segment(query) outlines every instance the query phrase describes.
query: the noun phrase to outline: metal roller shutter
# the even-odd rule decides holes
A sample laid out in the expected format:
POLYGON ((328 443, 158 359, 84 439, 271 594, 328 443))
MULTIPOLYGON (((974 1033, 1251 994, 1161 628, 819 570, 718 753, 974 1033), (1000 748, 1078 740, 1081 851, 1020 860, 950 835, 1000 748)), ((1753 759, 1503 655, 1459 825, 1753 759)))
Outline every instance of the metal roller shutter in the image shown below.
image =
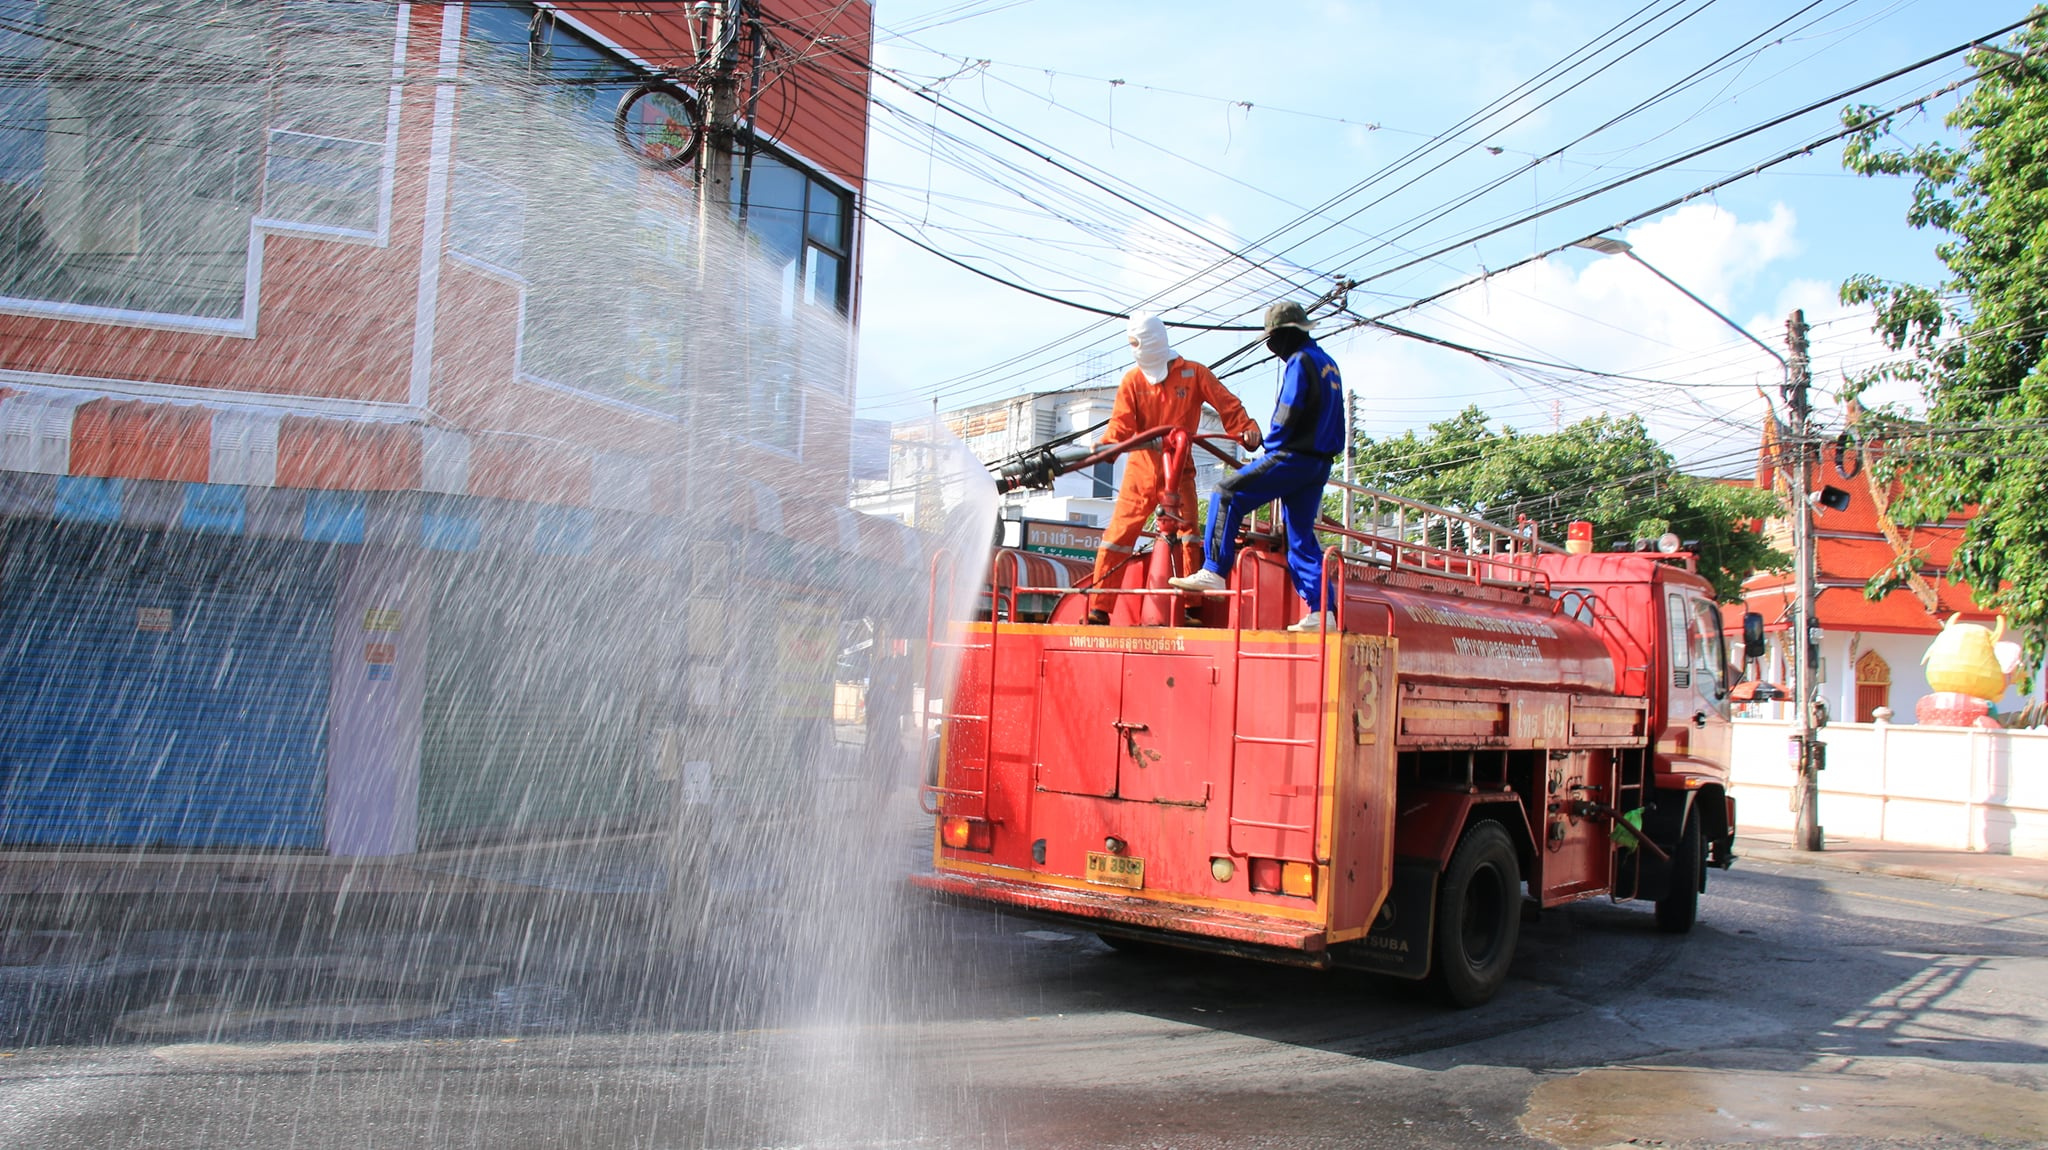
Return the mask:
POLYGON ((330 549, 276 542, 18 522, 7 529, 5 570, 0 570, 0 840, 13 845, 274 849, 322 847, 334 580, 330 549))
POLYGON ((420 831, 424 841, 449 841, 527 831, 620 825, 650 817, 647 743, 661 656, 660 596, 649 577, 587 561, 462 555, 445 557, 438 566, 428 660, 420 789, 420 831))

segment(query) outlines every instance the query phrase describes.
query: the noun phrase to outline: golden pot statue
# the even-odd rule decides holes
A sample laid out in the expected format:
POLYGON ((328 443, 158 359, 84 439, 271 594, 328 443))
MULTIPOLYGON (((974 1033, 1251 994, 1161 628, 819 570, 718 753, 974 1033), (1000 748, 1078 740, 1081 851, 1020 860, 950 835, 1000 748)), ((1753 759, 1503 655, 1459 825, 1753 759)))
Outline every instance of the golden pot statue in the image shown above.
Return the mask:
POLYGON ((1986 700, 1996 700, 2005 690, 2006 678, 1993 647, 2006 631, 2003 616, 1996 619, 1996 632, 1977 624, 1958 623, 1958 612, 1949 618, 1922 658, 1929 686, 1936 692, 1952 692, 1986 700))

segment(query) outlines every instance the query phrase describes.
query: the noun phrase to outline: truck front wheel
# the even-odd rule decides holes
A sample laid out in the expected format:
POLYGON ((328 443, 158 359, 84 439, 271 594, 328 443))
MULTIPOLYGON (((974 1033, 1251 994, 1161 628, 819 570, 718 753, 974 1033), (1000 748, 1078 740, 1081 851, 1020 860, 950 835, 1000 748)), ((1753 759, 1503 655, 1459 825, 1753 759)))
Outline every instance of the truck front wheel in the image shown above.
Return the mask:
POLYGON ((1679 841, 1672 850, 1669 868, 1669 882, 1664 896, 1655 901, 1655 919, 1658 930, 1665 933, 1688 933, 1695 923, 1704 859, 1704 847, 1698 813, 1688 813, 1679 841))
POLYGON ((1468 1008, 1488 1001, 1505 981, 1518 939, 1520 922, 1521 882, 1516 851, 1507 831, 1496 821, 1486 820, 1469 827, 1454 852, 1441 881, 1436 915, 1434 975, 1441 990, 1454 1004, 1468 1008))

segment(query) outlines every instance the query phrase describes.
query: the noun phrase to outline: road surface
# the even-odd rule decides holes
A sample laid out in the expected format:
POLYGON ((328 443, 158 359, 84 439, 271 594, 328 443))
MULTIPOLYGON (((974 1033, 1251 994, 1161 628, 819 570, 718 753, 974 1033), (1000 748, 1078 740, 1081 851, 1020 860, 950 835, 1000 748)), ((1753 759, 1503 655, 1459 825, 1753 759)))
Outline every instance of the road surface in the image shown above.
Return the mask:
POLYGON ((1647 907, 1586 903, 1527 924, 1511 981, 1491 1005, 1448 1011, 1413 984, 1190 955, 1120 953, 1070 928, 930 903, 888 877, 778 902, 730 883, 681 912, 556 909, 552 917, 390 920, 364 924, 9 931, 0 970, 0 1147, 401 1149, 405 1148, 916 1147, 1245 1147, 2040 1146, 2048 1138, 2048 900, 1749 861, 1712 876, 1696 931, 1680 939, 1655 933, 1647 907))

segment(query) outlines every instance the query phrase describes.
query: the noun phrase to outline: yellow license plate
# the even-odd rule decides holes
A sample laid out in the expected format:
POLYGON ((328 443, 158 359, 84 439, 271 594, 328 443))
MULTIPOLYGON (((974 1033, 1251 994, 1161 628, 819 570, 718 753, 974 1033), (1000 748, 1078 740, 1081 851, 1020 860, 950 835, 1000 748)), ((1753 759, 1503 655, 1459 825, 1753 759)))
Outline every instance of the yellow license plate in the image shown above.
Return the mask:
POLYGON ((1088 882, 1134 889, 1142 889, 1146 860, 1101 852, 1087 852, 1085 877, 1088 882))

